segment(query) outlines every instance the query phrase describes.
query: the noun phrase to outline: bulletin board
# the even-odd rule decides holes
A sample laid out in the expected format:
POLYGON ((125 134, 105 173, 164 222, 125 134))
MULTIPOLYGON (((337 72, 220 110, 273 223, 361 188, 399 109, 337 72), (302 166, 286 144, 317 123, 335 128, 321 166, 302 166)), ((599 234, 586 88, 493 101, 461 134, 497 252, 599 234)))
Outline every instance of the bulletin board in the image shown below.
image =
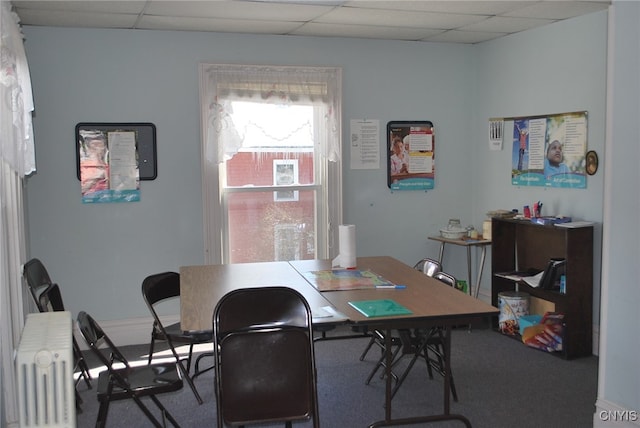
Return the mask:
POLYGON ((81 148, 84 143, 84 134, 100 132, 105 133, 118 131, 135 132, 136 148, 136 153, 140 180, 155 180, 157 176, 156 133, 156 126, 152 123, 78 123, 75 128, 76 150, 77 178, 81 180, 80 159, 81 148))
POLYGON ((431 121, 390 121, 387 125, 387 167, 388 187, 392 190, 426 190, 433 189, 435 185, 435 135, 434 126, 431 121))
POLYGON ((587 123, 588 115, 585 111, 539 116, 513 118, 512 160, 511 177, 512 185, 523 186, 539 186, 559 188, 572 188, 579 189, 586 188, 587 139, 587 123))

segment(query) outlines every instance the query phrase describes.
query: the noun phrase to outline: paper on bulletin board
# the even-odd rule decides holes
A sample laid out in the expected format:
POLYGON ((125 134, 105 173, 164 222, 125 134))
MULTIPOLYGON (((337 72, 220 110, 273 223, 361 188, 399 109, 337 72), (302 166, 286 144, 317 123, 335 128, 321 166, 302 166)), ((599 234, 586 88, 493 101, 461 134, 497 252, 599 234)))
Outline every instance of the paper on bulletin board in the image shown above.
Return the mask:
POLYGON ((136 154, 136 133, 131 131, 121 131, 107 132, 96 129, 91 130, 82 130, 79 135, 80 141, 78 145, 80 164, 79 162, 81 185, 82 203, 134 202, 140 200, 139 177, 136 154))
POLYGON ((350 123, 351 131, 351 136, 350 140, 351 148, 351 169, 380 169, 380 145, 379 120, 356 119, 352 119, 350 123))

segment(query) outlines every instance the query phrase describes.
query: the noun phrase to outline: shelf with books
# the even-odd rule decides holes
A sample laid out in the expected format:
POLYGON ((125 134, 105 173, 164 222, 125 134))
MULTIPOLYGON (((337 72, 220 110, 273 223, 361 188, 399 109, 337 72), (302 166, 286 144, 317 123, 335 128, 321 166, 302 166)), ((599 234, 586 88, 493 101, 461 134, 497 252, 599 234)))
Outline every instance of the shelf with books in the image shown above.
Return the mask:
POLYGON ((525 292, 539 300, 549 302, 554 311, 564 315, 565 329, 565 340, 563 349, 559 354, 566 359, 592 355, 593 256, 593 225, 589 224, 576 228, 541 225, 516 220, 493 218, 492 223, 492 304, 499 307, 498 296, 501 292, 516 291, 525 292), (564 259, 565 293, 556 288, 533 287, 524 282, 518 274, 545 271, 551 260, 564 259))

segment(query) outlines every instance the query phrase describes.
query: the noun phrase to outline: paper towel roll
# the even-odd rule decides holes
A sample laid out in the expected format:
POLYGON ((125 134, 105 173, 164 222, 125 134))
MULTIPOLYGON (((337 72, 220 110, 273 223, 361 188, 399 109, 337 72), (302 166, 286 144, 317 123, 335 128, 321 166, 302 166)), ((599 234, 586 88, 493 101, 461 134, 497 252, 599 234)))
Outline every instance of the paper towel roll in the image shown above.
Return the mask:
POLYGON ((333 260, 332 267, 351 268, 356 268, 356 248, 355 225, 339 225, 339 255, 333 260))

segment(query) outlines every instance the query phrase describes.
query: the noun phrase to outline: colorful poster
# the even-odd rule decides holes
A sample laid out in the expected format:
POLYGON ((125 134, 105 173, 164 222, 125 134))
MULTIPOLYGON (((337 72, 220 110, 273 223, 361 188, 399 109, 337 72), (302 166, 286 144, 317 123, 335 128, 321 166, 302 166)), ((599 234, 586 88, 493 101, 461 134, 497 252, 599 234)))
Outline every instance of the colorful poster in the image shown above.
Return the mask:
POLYGON ((388 148, 388 187, 392 190, 424 190, 433 189, 435 185, 435 164, 434 160, 435 140, 435 134, 432 122, 426 121, 417 121, 415 122, 389 122, 387 126, 388 148))
POLYGON ((586 188, 585 158, 587 151, 587 112, 579 112, 531 118, 522 118, 514 119, 513 131, 512 184, 519 186, 540 186, 560 188, 586 188))
POLYGON ((137 164, 136 143, 136 133, 132 131, 118 131, 108 132, 100 130, 81 130, 78 143, 82 203, 134 202, 140 200, 139 179, 139 172, 137 164))

